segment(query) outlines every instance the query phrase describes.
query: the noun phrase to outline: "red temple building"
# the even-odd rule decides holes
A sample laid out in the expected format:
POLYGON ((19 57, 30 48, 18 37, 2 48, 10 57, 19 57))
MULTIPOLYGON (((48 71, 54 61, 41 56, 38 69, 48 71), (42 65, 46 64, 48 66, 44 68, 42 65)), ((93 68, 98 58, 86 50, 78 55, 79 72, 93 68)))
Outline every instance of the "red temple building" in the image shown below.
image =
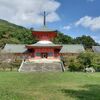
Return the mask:
POLYGON ((60 45, 56 45, 51 42, 57 35, 57 31, 55 30, 51 30, 46 27, 46 22, 45 11, 44 14, 44 25, 41 29, 35 30, 32 32, 33 36, 35 36, 37 40, 40 40, 35 44, 31 45, 27 45, 26 47, 27 49, 32 51, 32 56, 35 58, 39 58, 37 59, 42 58, 48 58, 46 59, 53 58, 51 59, 59 58, 60 55, 59 54, 60 50, 62 46, 60 45))
POLYGON ((84 48, 83 45, 78 44, 78 45, 73 44, 67 45, 68 44, 64 45, 58 45, 53 43, 52 41, 57 35, 57 31, 55 30, 48 29, 46 26, 46 22, 45 11, 44 14, 44 22, 43 27, 37 30, 33 30, 32 33, 32 34, 38 41, 37 43, 29 45, 15 44, 6 44, 3 50, 3 51, 7 53, 11 53, 16 54, 16 55, 21 57, 24 58, 20 67, 19 71, 21 72, 25 72, 40 71, 63 71, 64 69, 64 67, 62 61, 60 59, 61 56, 68 55, 78 54, 79 53, 84 52, 84 48))
POLYGON ((56 45, 51 42, 57 35, 57 31, 50 30, 48 29, 44 26, 43 28, 39 30, 35 30, 32 32, 33 36, 35 36, 39 41, 35 44, 30 45, 26 45, 26 48, 31 51, 32 51, 32 55, 34 58, 38 58, 39 59, 40 58, 55 59, 59 58, 60 54, 59 56, 59 53, 62 47, 61 45, 56 45))

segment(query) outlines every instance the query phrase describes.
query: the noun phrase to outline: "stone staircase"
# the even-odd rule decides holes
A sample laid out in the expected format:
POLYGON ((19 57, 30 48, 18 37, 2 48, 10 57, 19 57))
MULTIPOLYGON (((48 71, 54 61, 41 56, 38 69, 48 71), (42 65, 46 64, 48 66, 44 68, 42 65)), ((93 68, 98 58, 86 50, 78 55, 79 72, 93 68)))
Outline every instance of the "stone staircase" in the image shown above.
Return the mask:
POLYGON ((57 62, 49 63, 51 62, 47 63, 37 63, 33 62, 35 63, 31 62, 25 62, 23 61, 19 69, 19 72, 51 72, 49 71, 54 72, 60 72, 64 71, 64 67, 62 62, 57 62))

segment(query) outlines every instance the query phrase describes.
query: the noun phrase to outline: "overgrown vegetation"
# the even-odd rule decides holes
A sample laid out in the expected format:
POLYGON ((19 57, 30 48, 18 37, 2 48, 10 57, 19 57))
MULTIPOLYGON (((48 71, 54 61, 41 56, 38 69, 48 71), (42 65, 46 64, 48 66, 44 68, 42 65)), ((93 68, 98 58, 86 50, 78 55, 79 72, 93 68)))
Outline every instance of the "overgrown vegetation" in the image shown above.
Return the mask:
POLYGON ((25 28, 21 26, 16 25, 8 22, 4 20, 0 20, 0 47, 4 46, 7 42, 8 43, 14 44, 12 43, 20 44, 18 43, 23 44, 31 44, 36 42, 36 41, 35 37, 33 37, 30 29, 25 28))
POLYGON ((18 57, 12 54, 2 53, 0 53, 0 71, 11 71, 16 70, 17 72, 21 64, 22 60, 18 57))
POLYGON ((77 56, 72 56, 64 57, 64 62, 66 67, 68 67, 70 71, 84 71, 85 68, 88 68, 93 67, 96 71, 100 71, 100 54, 97 54, 90 51, 86 51, 88 52, 81 53, 77 56))

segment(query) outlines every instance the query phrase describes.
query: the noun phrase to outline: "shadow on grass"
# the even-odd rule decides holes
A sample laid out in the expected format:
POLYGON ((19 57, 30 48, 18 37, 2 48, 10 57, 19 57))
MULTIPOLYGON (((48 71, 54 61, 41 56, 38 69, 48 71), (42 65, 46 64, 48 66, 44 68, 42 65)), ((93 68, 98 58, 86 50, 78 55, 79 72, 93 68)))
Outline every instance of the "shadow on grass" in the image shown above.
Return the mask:
POLYGON ((80 89, 74 90, 76 89, 63 89, 61 90, 62 92, 63 93, 67 96, 69 96, 73 98, 77 98, 77 100, 100 100, 100 85, 86 85, 80 88, 83 88, 79 90, 80 89))

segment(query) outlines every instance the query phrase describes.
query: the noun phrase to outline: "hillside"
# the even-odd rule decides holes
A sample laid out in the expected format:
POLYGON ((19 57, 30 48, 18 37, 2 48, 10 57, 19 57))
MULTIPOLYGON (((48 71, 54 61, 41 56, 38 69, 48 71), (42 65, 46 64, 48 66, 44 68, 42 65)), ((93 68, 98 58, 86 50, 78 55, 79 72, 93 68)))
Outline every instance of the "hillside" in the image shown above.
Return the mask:
POLYGON ((35 42, 35 39, 32 37, 31 30, 25 28, 21 26, 16 25, 4 20, 1 20, 0 18, 0 47, 5 45, 7 43, 19 43, 26 44, 30 44, 35 42))
MULTIPOLYGON (((7 43, 11 43, 11 44, 13 43, 20 44, 18 43, 23 44, 32 44, 36 42, 36 41, 35 37, 32 36, 31 29, 28 29, 24 27, 16 25, 4 20, 0 19, 0 47, 2 47, 7 43)), ((53 40, 54 43, 59 44, 82 44, 86 47, 84 48, 90 48, 94 45, 99 45, 99 44, 95 42, 95 41, 92 37, 83 35, 84 36, 73 38, 67 35, 64 35, 68 33, 64 33, 64 34, 60 32, 58 32, 58 36, 53 40)))

